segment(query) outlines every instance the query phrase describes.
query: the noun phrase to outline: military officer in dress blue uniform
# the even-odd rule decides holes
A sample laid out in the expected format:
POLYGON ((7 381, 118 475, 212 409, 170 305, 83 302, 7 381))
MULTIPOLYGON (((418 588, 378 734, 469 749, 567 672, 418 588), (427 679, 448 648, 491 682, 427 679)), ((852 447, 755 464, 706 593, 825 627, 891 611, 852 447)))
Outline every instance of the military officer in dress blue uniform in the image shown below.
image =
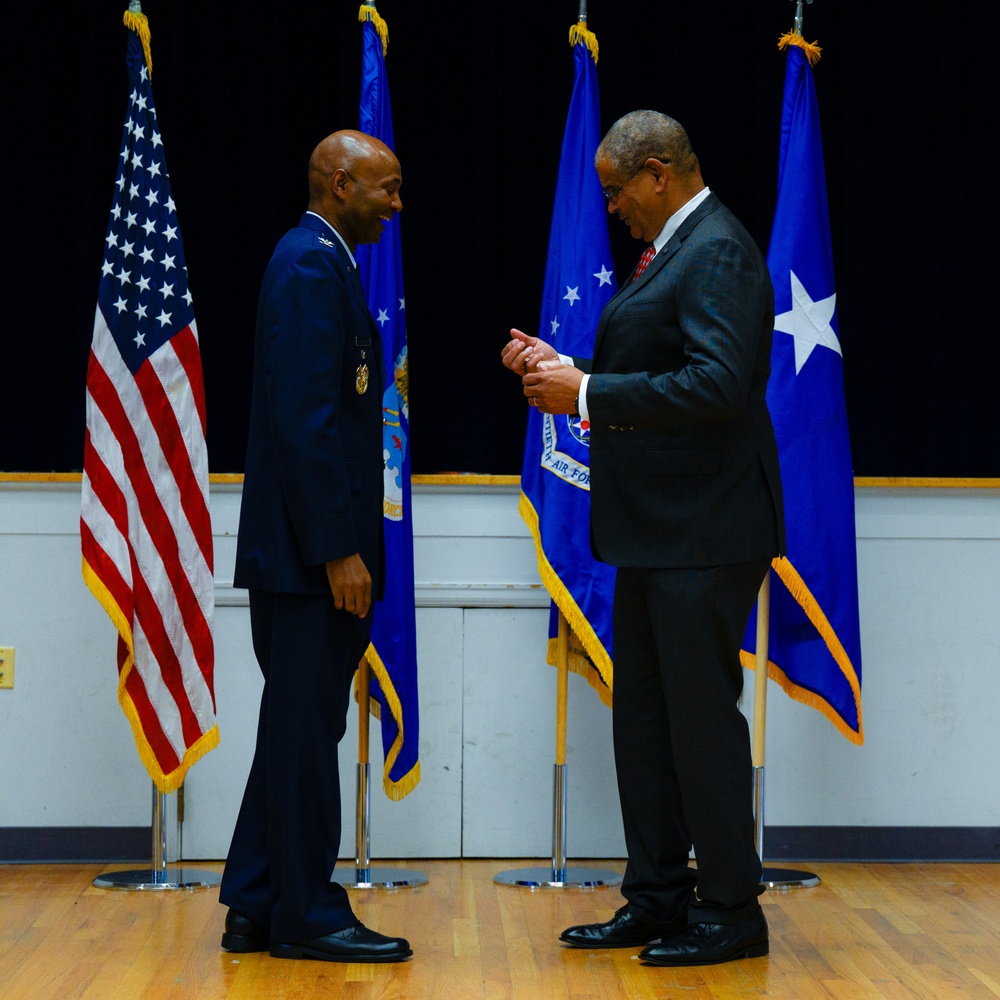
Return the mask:
POLYGON ((374 600, 381 596, 385 566, 382 530, 382 345, 361 286, 354 257, 357 244, 377 243, 386 224, 402 209, 400 162, 380 140, 359 132, 341 130, 318 143, 309 161, 309 210, 279 242, 266 269, 258 303, 251 416, 234 580, 234 586, 248 588, 253 646, 264 679, 255 753, 221 884, 220 901, 228 907, 221 947, 234 952, 269 951, 273 957, 363 962, 399 961, 413 954, 407 941, 372 932, 356 919, 343 886, 330 881, 341 843, 341 806, 337 746, 345 731, 352 675, 369 642, 374 600))

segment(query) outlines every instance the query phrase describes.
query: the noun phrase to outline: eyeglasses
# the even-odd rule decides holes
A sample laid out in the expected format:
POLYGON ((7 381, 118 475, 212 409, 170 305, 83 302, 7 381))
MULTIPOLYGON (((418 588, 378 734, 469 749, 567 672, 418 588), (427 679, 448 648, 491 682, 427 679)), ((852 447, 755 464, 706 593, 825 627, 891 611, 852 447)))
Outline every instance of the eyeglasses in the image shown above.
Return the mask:
POLYGON ((613 188, 603 188, 602 191, 608 203, 616 201, 624 187, 637 177, 643 171, 640 167, 640 171, 628 178, 621 184, 613 188))
MULTIPOLYGON (((642 174, 645 168, 645 162, 637 172, 616 187, 612 188, 603 188, 602 191, 608 203, 617 200, 624 187, 641 174, 642 174)), ((652 157, 659 160, 662 164, 669 164, 670 160, 666 158, 652 157)))

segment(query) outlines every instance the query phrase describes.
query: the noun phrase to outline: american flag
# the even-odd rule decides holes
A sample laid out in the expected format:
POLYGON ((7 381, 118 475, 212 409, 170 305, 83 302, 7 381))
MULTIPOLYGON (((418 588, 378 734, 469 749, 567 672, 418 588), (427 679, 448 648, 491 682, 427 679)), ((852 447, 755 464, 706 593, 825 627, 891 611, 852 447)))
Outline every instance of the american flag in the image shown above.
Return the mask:
POLYGON ((161 792, 179 788, 190 765, 218 744, 213 684, 214 654, 212 631, 214 596, 212 538, 209 511, 204 389, 192 298, 150 85, 145 15, 127 14, 130 93, 104 255, 87 377, 87 420, 82 497, 81 536, 84 579, 118 629, 118 699, 132 727, 140 757, 161 792))

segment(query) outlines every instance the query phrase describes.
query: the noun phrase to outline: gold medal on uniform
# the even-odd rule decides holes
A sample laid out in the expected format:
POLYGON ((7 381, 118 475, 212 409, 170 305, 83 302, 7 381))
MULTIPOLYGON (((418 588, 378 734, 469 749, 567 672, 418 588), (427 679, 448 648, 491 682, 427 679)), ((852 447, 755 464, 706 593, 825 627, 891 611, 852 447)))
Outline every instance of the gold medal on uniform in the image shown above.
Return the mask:
POLYGON ((365 393, 368 387, 369 381, 369 370, 366 363, 362 363, 356 370, 356 377, 355 384, 357 393, 360 395, 365 393))

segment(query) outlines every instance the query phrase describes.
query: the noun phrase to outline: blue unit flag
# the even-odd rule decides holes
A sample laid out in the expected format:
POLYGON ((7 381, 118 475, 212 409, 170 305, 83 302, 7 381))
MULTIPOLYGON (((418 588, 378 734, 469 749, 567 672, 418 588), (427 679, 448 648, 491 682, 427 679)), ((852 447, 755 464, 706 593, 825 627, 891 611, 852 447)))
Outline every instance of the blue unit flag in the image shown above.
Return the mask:
MULTIPOLYGON (((373 674, 370 689, 373 710, 381 720, 384 759, 383 786, 390 799, 402 799, 420 782, 418 698, 408 411, 408 365, 399 217, 395 214, 384 230, 379 243, 359 246, 356 256, 369 307, 381 331, 385 358, 384 429, 384 525, 387 569, 384 600, 375 610, 371 644, 366 655, 373 674)), ((387 27, 372 5, 364 4, 359 11, 363 40, 359 130, 374 136, 395 150, 385 57, 387 27)))
MULTIPOLYGON (((810 60, 818 57, 818 47, 804 42, 799 34, 788 34, 781 39, 788 48, 781 132, 778 197, 767 260, 775 291, 775 331, 767 399, 777 436, 786 511, 788 550, 773 566, 779 584, 771 587, 769 673, 791 697, 821 711, 852 742, 862 744, 861 662, 853 476, 845 401, 843 361, 838 329, 829 221, 818 110, 810 60)), ((744 641, 744 650, 755 650, 755 626, 752 620, 744 641)), ((753 655, 743 652, 744 665, 753 665, 753 655)))
MULTIPOLYGON (((530 409, 521 481, 520 511, 535 539, 540 575, 553 601, 549 636, 554 637, 560 609, 570 625, 570 668, 586 677, 606 703, 610 703, 613 675, 611 616, 615 569, 593 558, 589 541, 590 502, 589 425, 578 416, 553 416, 530 409)), ((539 336, 565 355, 592 357, 595 332, 603 308, 616 291, 607 226, 607 207, 593 163, 600 136, 600 114, 596 71, 597 41, 584 25, 575 25, 570 34, 575 63, 575 81, 563 139, 544 284, 539 336)), ((550 639, 548 661, 555 664, 555 638, 550 639)))

